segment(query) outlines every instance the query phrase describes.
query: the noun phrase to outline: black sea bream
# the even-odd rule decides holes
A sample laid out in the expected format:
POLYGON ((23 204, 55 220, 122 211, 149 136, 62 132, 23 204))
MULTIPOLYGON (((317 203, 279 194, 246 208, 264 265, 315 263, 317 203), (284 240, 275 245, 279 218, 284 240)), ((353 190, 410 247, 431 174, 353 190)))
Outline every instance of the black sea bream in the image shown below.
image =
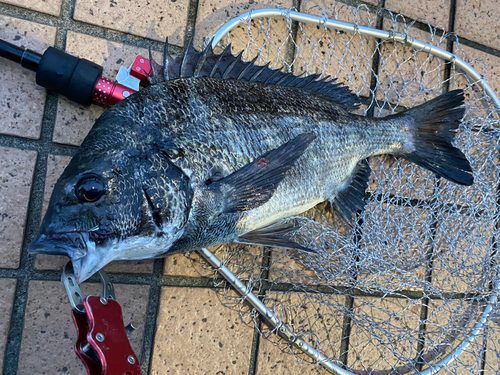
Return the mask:
POLYGON ((97 121, 55 186, 39 237, 30 247, 32 253, 64 254, 72 259, 77 278, 80 283, 113 260, 152 258, 230 242, 249 243, 309 251, 285 237, 293 228, 283 223, 284 218, 301 213, 326 200, 346 219, 351 219, 354 212, 363 208, 370 169, 366 159, 372 155, 391 154, 402 157, 428 169, 449 180, 464 185, 472 185, 471 167, 464 154, 450 144, 464 112, 462 91, 452 91, 405 112, 379 119, 350 114, 358 99, 341 85, 311 76, 302 78, 242 61, 240 56, 234 57, 228 48, 218 56, 209 47, 199 53, 191 47, 183 56, 174 59, 166 53, 163 68, 153 62, 152 84, 106 111, 97 121))

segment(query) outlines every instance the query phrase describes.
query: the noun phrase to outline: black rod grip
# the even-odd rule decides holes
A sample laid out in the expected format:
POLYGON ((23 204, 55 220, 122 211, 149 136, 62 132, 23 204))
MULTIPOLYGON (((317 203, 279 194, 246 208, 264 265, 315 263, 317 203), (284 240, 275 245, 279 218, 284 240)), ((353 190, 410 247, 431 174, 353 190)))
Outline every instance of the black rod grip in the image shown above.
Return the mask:
POLYGON ((42 55, 28 49, 21 48, 3 40, 0 40, 0 57, 3 57, 20 64, 24 67, 28 69, 36 72, 38 68, 42 55))
POLYGON ((36 79, 37 84, 65 96, 69 99, 83 105, 91 105, 93 98, 93 94, 95 87, 97 81, 102 74, 102 67, 88 60, 78 58, 50 46, 42 56, 37 70, 36 79))

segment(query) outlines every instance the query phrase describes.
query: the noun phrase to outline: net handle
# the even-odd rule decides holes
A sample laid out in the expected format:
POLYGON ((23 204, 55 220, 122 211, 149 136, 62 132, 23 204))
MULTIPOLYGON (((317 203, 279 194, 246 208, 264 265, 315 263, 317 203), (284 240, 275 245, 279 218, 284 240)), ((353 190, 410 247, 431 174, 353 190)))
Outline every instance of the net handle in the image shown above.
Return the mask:
POLYGON ((250 303, 256 311, 264 317, 271 325, 277 329, 278 334, 288 342, 294 345, 315 361, 320 364, 328 370, 337 375, 355 375, 352 373, 343 369, 332 362, 329 359, 306 343, 300 336, 296 336, 291 330, 264 305, 262 301, 257 298, 228 268, 223 265, 217 257, 206 248, 203 248, 198 251, 211 266, 218 272, 241 294, 243 299, 250 303))
MULTIPOLYGON (((295 345, 307 355, 319 364, 336 375, 356 375, 344 369, 335 364, 322 354, 310 346, 299 336, 297 336, 258 299, 228 268, 224 266, 218 258, 206 248, 197 250, 209 264, 218 272, 241 294, 242 298, 251 304, 259 314, 261 314, 271 325, 277 329, 279 335, 291 344, 295 345)), ((426 369, 418 373, 421 375, 431 375, 435 374, 448 365, 460 355, 476 337, 486 322, 490 313, 497 301, 498 293, 500 289, 500 279, 497 279, 493 288, 491 297, 480 318, 469 335, 447 356, 438 362, 431 365, 426 369)))
POLYGON ((273 17, 288 18, 299 22, 320 25, 324 25, 329 28, 350 32, 355 32, 367 36, 380 39, 384 41, 389 40, 407 45, 419 51, 426 52, 437 57, 450 62, 470 76, 474 81, 482 87, 484 91, 491 99, 496 107, 500 110, 500 101, 494 91, 483 76, 476 71, 472 66, 452 53, 432 45, 417 40, 412 37, 405 34, 391 31, 385 31, 320 17, 288 10, 286 9, 271 8, 267 9, 253 10, 238 16, 229 21, 225 24, 216 32, 211 40, 207 40, 206 43, 212 43, 213 49, 225 35, 239 25, 244 24, 248 24, 251 20, 261 18, 269 18, 273 17))

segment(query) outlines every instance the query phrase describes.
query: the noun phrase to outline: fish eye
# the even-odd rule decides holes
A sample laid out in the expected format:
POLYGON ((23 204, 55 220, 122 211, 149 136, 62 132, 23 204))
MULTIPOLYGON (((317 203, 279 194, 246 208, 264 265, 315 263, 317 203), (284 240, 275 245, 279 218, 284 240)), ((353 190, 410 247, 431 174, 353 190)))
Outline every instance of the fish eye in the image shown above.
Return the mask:
POLYGON ((92 175, 93 176, 85 176, 79 180, 76 186, 76 195, 81 202, 94 202, 98 200, 105 192, 104 185, 100 178, 96 176, 92 175))

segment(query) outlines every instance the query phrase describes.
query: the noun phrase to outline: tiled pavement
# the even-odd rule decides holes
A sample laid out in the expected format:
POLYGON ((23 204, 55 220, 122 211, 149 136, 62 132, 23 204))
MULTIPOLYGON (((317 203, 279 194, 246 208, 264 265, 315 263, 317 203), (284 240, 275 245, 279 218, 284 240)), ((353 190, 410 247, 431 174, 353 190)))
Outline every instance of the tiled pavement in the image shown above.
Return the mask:
MULTIPOLYGON (((0 68, 4 81, 0 88, 0 106, 2 113, 0 132, 0 364, 4 374, 85 374, 72 349, 75 333, 70 316, 70 306, 59 279, 65 259, 56 257, 28 256, 26 249, 36 234, 55 180, 103 109, 96 106, 85 108, 58 97, 35 85, 35 75, 8 61, 0 60, 0 68)), ((305 369, 264 341, 260 342, 250 327, 243 325, 237 313, 222 306, 213 288, 209 272, 199 275, 185 256, 174 256, 163 260, 136 262, 119 262, 106 268, 116 286, 118 298, 122 304, 126 323, 133 319, 141 326, 132 336, 132 346, 141 359, 143 373, 162 374, 188 373, 193 374, 240 374, 303 373, 305 369)), ((273 5, 300 8, 299 0, 281 0, 272 4, 261 1, 235 3, 229 0, 42 0, 0 0, 0 38, 42 53, 51 44, 102 65, 106 76, 113 77, 119 65, 130 65, 136 55, 145 53, 147 46, 159 51, 166 36, 174 46, 182 47, 193 35, 196 46, 233 16, 249 10, 273 5)), ((500 49, 497 45, 500 31, 500 2, 496 0, 417 0, 412 2, 399 0, 365 1, 371 10, 383 5, 412 19, 424 17, 434 26, 442 26, 457 33, 470 59, 482 58, 488 71, 489 81, 496 91, 500 90, 500 49)), ((89 283, 84 290, 97 292, 97 285, 89 283)), ((331 3, 325 0, 315 2, 324 8, 331 3)))

